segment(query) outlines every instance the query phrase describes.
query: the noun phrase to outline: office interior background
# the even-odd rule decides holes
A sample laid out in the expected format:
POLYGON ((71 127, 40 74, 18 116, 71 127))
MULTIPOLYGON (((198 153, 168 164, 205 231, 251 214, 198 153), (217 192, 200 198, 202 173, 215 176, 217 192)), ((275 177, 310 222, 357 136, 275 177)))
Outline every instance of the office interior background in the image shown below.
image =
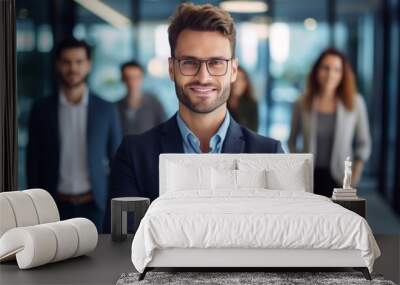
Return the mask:
MULTIPOLYGON (((249 72, 258 102, 259 118, 259 133, 281 140, 286 148, 290 127, 292 104, 303 92, 307 74, 321 51, 328 47, 336 47, 347 55, 354 69, 360 93, 366 100, 373 143, 373 151, 364 171, 359 188, 359 195, 367 198, 367 217, 375 233, 400 233, 400 0, 268 0, 264 1, 244 1, 244 6, 237 11, 230 10, 237 27, 237 56, 242 67, 249 72)), ((26 184, 25 169, 25 149, 27 144, 29 112, 35 99, 55 93, 57 80, 54 68, 53 46, 62 39, 71 36, 85 40, 93 47, 92 70, 88 83, 91 89, 101 97, 111 102, 115 102, 123 97, 126 91, 120 77, 120 64, 134 58, 146 67, 145 89, 157 96, 169 116, 173 115, 178 105, 173 84, 168 78, 167 59, 170 53, 167 35, 168 19, 181 0, 41 0, 16 0, 16 16, 18 136, 18 188, 23 190, 26 184)), ((192 1, 197 4, 211 3, 215 5, 223 5, 227 2, 214 1, 192 1)))

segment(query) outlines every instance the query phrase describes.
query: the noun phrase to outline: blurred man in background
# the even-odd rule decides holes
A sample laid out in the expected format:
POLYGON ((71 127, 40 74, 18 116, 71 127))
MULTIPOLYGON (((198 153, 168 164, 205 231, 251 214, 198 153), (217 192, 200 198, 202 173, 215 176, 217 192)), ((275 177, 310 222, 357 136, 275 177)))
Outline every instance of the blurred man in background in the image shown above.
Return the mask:
POLYGON ((127 88, 127 96, 117 103, 120 116, 124 135, 135 134, 142 133, 163 122, 166 118, 166 116, 163 108, 159 101, 154 96, 142 92, 142 88, 144 77, 144 69, 138 62, 134 61, 124 63, 121 67, 121 77, 127 88))
POLYGON ((27 182, 29 188, 42 188, 49 191, 56 201, 60 212, 61 220, 76 217, 84 217, 93 221, 100 232, 108 193, 108 179, 109 167, 108 162, 116 150, 121 140, 121 130, 117 110, 113 105, 99 98, 89 91, 86 81, 91 69, 91 50, 86 42, 73 39, 69 39, 61 42, 57 47, 55 52, 56 60, 56 68, 59 79, 59 86, 58 93, 41 99, 35 103, 32 109, 29 124, 29 141, 27 149, 27 182))

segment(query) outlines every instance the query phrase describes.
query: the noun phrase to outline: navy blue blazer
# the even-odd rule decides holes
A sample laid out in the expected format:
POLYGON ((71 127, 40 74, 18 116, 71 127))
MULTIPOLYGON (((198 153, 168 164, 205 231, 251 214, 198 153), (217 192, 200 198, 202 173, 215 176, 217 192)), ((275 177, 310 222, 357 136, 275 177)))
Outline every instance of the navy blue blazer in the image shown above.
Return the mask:
MULTIPOLYGON (((59 100, 58 96, 49 96, 40 99, 34 105, 30 114, 29 127, 29 140, 27 148, 27 159, 26 164, 27 182, 28 188, 43 188, 50 192, 51 195, 56 198, 59 175, 60 145, 59 136, 59 123, 58 112, 59 100)), ((87 138, 87 146, 88 162, 90 181, 96 203, 100 209, 105 210, 108 193, 109 181, 108 182, 109 170, 109 164, 122 138, 122 133, 118 113, 114 105, 90 93, 88 101, 87 138)))
MULTIPOLYGON (((182 137, 176 121, 176 115, 175 115, 167 121, 140 135, 135 135, 125 136, 112 162, 111 172, 110 199, 115 197, 134 196, 147 197, 153 200, 159 196, 159 155, 162 153, 184 153, 182 137)), ((230 123, 222 148, 222 153, 284 153, 279 141, 259 135, 240 125, 231 117, 230 123)), ((107 232, 110 230, 110 203, 108 201, 106 215, 104 221, 103 230, 107 232)))

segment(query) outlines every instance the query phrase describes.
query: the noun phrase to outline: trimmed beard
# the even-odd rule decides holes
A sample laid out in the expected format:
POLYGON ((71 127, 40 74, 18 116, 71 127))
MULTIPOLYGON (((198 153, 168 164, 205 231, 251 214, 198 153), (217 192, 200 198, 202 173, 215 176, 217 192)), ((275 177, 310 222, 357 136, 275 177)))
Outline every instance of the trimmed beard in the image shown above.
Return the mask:
POLYGON ((206 114, 210 113, 214 111, 224 104, 226 103, 229 98, 231 88, 230 84, 222 88, 214 102, 207 108, 199 108, 199 106, 197 106, 191 101, 189 96, 185 93, 183 88, 179 85, 177 83, 175 79, 174 81, 175 89, 178 100, 190 110, 195 113, 202 114, 206 114))
POLYGON ((88 74, 76 83, 72 84, 69 83, 65 80, 64 79, 60 74, 59 77, 59 78, 61 82, 62 86, 63 86, 69 89, 75 88, 87 82, 87 77, 88 79, 89 74, 88 74))

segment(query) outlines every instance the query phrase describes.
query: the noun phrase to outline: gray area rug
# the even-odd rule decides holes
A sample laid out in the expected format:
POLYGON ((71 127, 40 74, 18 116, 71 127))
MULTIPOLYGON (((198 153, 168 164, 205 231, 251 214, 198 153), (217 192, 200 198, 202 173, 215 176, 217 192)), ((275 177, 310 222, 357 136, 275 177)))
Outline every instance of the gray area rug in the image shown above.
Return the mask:
POLYGON ((384 280, 382 276, 372 274, 373 281, 366 280, 361 272, 148 272, 144 280, 138 281, 139 273, 132 273, 122 274, 116 285, 129 285, 138 284, 142 285, 149 284, 170 284, 174 285, 199 284, 211 284, 215 285, 220 284, 224 285, 241 284, 280 284, 284 285, 295 284, 326 284, 330 285, 359 284, 379 284, 396 285, 392 281, 384 280))

